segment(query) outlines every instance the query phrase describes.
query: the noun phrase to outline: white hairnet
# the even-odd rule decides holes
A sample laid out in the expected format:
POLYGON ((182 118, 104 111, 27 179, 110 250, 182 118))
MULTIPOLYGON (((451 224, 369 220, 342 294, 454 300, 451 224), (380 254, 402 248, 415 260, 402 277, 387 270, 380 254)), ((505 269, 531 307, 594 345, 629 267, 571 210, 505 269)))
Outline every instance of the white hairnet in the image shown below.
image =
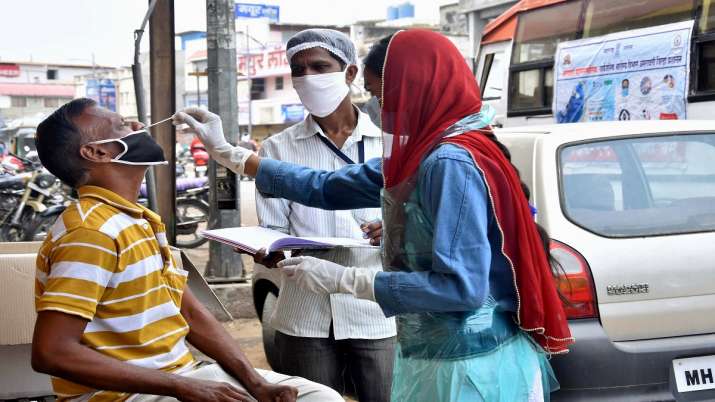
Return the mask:
POLYGON ((341 32, 335 30, 325 29, 316 29, 303 30, 290 38, 286 46, 286 55, 289 62, 295 54, 303 50, 318 47, 324 48, 336 56, 348 65, 357 65, 356 49, 353 43, 348 36, 341 32))

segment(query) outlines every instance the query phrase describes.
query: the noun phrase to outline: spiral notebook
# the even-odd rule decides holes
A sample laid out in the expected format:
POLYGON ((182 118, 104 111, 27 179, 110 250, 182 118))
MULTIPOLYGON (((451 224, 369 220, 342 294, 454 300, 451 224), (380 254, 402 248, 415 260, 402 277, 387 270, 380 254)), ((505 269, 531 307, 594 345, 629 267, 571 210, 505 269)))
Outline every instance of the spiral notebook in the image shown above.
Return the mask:
POLYGON ((241 250, 250 254, 256 254, 259 250, 264 249, 268 252, 299 249, 328 249, 338 247, 358 248, 367 247, 375 247, 370 245, 369 240, 363 239, 322 237, 296 237, 274 230, 256 226, 251 227, 240 227, 217 229, 203 231, 201 235, 210 240, 219 242, 241 250))

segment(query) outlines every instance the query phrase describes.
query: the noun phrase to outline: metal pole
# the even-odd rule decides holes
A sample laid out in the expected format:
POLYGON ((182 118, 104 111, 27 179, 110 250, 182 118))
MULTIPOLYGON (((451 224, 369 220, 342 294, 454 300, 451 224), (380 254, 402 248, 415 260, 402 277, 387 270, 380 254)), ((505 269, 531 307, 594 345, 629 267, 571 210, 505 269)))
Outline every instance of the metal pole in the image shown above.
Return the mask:
MULTIPOLYGON (((234 13, 235 0, 206 0, 207 11, 208 89, 209 110, 220 115, 223 122, 224 132, 229 143, 236 144, 238 131, 238 111, 236 55, 236 37, 234 13)), ((210 228, 240 226, 240 184, 235 174, 211 159, 209 167, 209 179, 210 187, 209 200, 211 204, 209 222, 210 228)), ((216 242, 209 242, 209 259, 206 272, 207 279, 211 282, 242 280, 242 262, 240 256, 229 247, 216 242)))
POLYGON ((197 107, 201 107, 200 85, 200 77, 198 73, 198 66, 196 63, 194 66, 194 71, 196 74, 196 84, 197 88, 196 89, 197 103, 197 107))
MULTIPOLYGON (((132 66, 132 71, 137 109, 137 117, 140 122, 147 126, 148 122, 146 111, 146 103, 140 57, 140 46, 142 37, 149 18, 153 12, 157 0, 151 0, 147 12, 139 29, 135 30, 134 35, 134 62, 132 66)), ((150 167, 147 171, 146 176, 147 198, 149 208, 156 212, 157 208, 156 184, 154 167, 150 167)))
POLYGON ((246 77, 248 85, 248 121, 247 128, 249 137, 252 137, 252 90, 251 67, 251 56, 249 40, 249 27, 247 24, 245 29, 246 43, 246 77))
MULTIPOLYGON (((151 114, 154 121, 173 115, 176 111, 175 84, 176 75, 175 66, 174 0, 158 0, 154 11, 150 19, 150 66, 151 114)), ((169 164, 156 167, 156 183, 161 185, 161 191, 157 191, 157 206, 158 212, 166 226, 166 233, 168 242, 173 245, 176 241, 176 138, 174 126, 170 124, 164 124, 153 127, 152 132, 157 142, 162 148, 169 164)))

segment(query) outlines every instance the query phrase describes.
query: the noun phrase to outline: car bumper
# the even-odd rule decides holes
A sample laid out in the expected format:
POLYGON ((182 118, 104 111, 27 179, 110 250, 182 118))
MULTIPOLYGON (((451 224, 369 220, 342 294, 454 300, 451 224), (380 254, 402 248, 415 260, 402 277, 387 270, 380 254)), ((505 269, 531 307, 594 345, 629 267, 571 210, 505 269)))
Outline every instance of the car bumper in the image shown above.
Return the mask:
POLYGON ((681 393, 677 393, 672 366, 672 359, 704 355, 715 355, 715 334, 647 340, 643 341, 611 342, 597 319, 570 321, 570 327, 576 342, 571 348, 571 352, 565 355, 554 357, 551 362, 561 386, 560 390, 552 395, 552 401, 690 401, 715 400, 715 390, 681 393))

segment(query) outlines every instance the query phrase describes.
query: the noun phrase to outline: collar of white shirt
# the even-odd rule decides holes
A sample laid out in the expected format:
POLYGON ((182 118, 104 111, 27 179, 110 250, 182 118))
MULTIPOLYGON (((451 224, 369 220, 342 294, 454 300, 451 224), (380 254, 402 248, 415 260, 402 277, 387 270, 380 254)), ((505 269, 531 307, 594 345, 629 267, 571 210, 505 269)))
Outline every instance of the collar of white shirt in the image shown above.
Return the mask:
MULTIPOLYGON (((381 130, 373 123, 368 115, 360 110, 357 106, 353 105, 358 114, 358 121, 355 130, 351 136, 355 142, 361 141, 363 136, 370 137, 381 137, 381 130)), ((303 127, 303 130, 298 130, 293 138, 297 140, 310 138, 315 135, 325 135, 320 125, 316 122, 311 114, 309 114, 302 123, 303 127)))

